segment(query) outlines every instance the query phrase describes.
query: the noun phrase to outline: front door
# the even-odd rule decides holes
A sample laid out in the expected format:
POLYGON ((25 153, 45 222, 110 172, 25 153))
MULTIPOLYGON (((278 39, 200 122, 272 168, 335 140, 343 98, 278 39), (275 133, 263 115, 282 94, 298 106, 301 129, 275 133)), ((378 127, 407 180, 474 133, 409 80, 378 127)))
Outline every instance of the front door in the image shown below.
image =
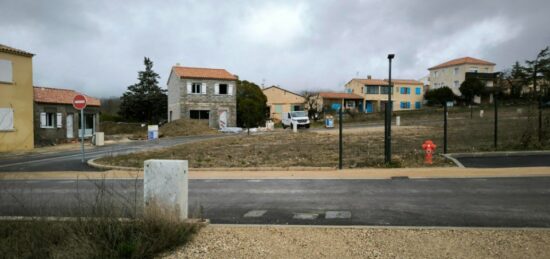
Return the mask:
POLYGON ((66 128, 67 132, 66 133, 66 137, 69 139, 74 138, 73 125, 73 114, 67 114, 66 121, 66 128))
POLYGON ((219 113, 219 125, 220 129, 227 127, 227 110, 220 110, 219 113))

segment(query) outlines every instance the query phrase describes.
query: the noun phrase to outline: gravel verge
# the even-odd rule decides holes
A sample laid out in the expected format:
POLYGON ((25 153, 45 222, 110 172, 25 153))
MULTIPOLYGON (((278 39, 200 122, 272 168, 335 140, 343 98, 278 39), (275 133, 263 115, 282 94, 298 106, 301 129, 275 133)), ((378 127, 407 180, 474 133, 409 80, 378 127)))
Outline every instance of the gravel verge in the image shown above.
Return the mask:
POLYGON ((210 225, 202 230, 191 243, 169 254, 165 254, 163 258, 550 258, 550 230, 530 229, 473 229, 463 228, 451 229, 443 228, 439 229, 429 228, 351 228, 315 227, 253 226, 234 226, 210 225))

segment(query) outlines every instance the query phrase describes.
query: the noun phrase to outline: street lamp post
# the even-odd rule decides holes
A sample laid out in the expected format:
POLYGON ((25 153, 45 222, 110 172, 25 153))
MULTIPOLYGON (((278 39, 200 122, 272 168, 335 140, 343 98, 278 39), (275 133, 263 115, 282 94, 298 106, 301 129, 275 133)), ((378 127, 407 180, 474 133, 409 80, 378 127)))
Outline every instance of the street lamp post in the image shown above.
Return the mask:
POLYGON ((391 77, 392 63, 392 59, 396 56, 393 54, 389 54, 387 58, 388 58, 389 64, 389 69, 388 92, 388 100, 386 104, 385 123, 385 163, 390 165, 391 161, 391 124, 392 102, 391 98, 392 92, 392 82, 391 77))

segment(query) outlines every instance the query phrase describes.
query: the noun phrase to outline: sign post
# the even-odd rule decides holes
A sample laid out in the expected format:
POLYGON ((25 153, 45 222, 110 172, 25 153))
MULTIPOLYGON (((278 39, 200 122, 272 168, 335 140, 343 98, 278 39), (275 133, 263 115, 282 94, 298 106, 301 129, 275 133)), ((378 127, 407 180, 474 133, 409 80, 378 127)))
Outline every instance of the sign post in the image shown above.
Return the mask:
POLYGON ((73 102, 73 107, 81 112, 80 118, 81 120, 81 127, 80 131, 81 137, 81 143, 82 163, 86 162, 85 161, 84 144, 85 120, 84 119, 84 110, 86 106, 87 102, 85 96, 79 94, 74 97, 73 102))

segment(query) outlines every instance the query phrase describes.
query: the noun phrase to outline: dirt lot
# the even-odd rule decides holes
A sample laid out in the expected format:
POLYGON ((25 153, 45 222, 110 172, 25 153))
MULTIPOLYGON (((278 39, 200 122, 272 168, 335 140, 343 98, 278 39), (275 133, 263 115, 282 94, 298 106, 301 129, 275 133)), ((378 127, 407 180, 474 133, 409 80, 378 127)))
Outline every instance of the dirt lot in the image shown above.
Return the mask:
MULTIPOLYGON (((242 135, 232 138, 221 139, 173 147, 165 150, 102 159, 97 162, 123 166, 140 167, 145 159, 178 159, 189 160, 190 168, 229 167, 284 167, 299 166, 336 167, 338 163, 338 131, 321 129, 301 130, 297 135, 288 130, 277 133, 251 136, 242 135)), ((424 152, 421 148, 422 143, 429 138, 438 146, 433 166, 455 166, 438 154, 443 152, 443 112, 437 109, 427 109, 423 111, 400 113, 402 126, 392 126, 392 167, 424 167, 424 152)), ((494 119, 490 106, 473 110, 471 116, 468 108, 451 108, 448 117, 448 152, 473 152, 494 150, 494 119), (480 109, 484 110, 484 115, 480 116, 480 109)), ((550 114, 544 116, 543 135, 543 142, 538 142, 537 120, 535 115, 537 110, 513 107, 502 107, 499 116, 498 150, 527 150, 550 149, 550 138, 545 138, 546 134, 550 134, 550 114)), ((343 164, 345 168, 376 167, 387 167, 384 163, 384 130, 377 120, 367 123, 347 123, 344 132, 344 155, 343 164)))
POLYGON ((163 258, 550 258, 550 230, 496 230, 466 229, 406 229, 372 228, 284 227, 279 226, 265 227, 258 227, 218 226, 212 225, 203 229, 190 244, 168 255, 163 258))
MULTIPOLYGON (((241 135, 230 138, 213 140, 190 144, 185 144, 162 150, 100 159, 97 163, 136 167, 142 167, 145 159, 180 159, 189 160, 191 168, 226 167, 279 167, 302 166, 333 167, 338 166, 338 135, 333 131, 314 132, 310 131, 301 131, 296 134, 287 131, 261 135, 241 135)), ((384 166, 383 143, 383 128, 362 130, 354 129, 347 132, 344 138, 344 166, 350 168, 371 166, 378 167, 384 166), (364 134, 366 130, 369 134, 364 134)), ((427 127, 402 127, 394 130, 395 138, 394 145, 400 149, 394 154, 395 166, 408 167, 415 167, 424 166, 421 145, 427 135, 433 128, 427 127)), ((454 165, 440 156, 435 156, 434 166, 452 166, 454 165)))
MULTIPOLYGON (((180 119, 162 125, 159 129, 159 136, 162 137, 184 136, 197 135, 203 135, 218 134, 217 130, 209 128, 207 122, 194 120, 180 119)), ((101 123, 101 130, 104 131, 106 135, 126 135, 130 138, 137 139, 143 139, 147 137, 147 125, 140 123, 113 122, 107 121, 101 123)))

